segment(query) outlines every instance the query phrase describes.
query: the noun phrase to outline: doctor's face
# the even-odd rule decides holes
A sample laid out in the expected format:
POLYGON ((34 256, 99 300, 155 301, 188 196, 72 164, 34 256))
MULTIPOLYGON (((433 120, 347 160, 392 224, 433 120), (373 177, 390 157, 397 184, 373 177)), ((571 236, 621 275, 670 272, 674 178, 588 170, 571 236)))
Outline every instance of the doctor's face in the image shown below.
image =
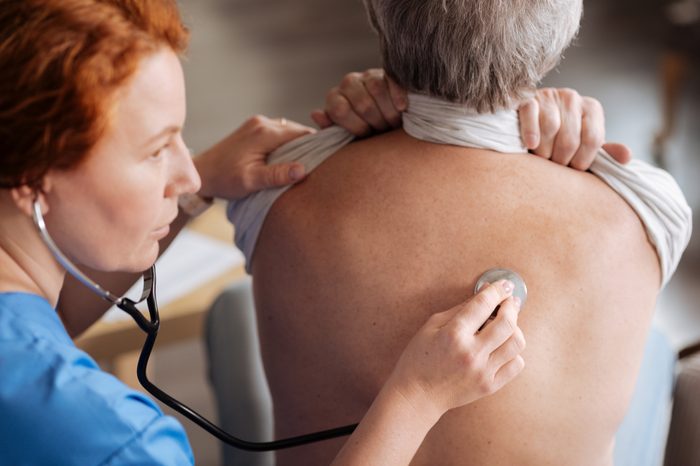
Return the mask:
POLYGON ((54 170, 47 174, 46 195, 48 211, 45 217, 49 232, 66 255, 78 263, 103 271, 142 271, 157 259, 159 240, 166 236, 178 212, 177 199, 180 194, 199 190, 200 181, 181 133, 185 118, 185 94, 183 74, 178 57, 166 47, 142 60, 136 73, 116 94, 108 128, 86 159, 77 166, 67 170, 54 170))

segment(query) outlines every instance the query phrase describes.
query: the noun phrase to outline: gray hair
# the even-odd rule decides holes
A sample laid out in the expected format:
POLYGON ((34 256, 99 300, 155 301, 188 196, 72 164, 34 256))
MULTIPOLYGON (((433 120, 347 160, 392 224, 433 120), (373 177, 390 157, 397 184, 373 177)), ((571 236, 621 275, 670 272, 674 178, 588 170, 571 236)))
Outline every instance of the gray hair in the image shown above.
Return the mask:
POLYGON ((409 91, 426 94, 469 106, 481 112, 510 108, 532 94, 536 85, 559 61, 562 53, 577 33, 582 11, 582 0, 364 0, 372 26, 379 36, 384 69, 397 83, 409 91))

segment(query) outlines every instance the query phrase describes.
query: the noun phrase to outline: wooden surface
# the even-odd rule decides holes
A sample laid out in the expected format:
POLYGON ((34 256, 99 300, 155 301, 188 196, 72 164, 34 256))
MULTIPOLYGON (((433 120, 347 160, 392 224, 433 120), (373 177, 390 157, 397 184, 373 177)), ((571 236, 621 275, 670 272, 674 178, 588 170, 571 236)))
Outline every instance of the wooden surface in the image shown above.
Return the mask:
MULTIPOLYGON (((242 265, 230 269, 218 277, 175 301, 160 308, 161 326, 157 341, 158 348, 168 344, 201 337, 206 312, 213 301, 227 285, 246 275, 242 265)), ((129 319, 115 321, 99 321, 76 340, 76 345, 98 360, 104 361, 111 365, 124 355, 141 349, 146 335, 138 328, 133 320, 129 319)), ((191 222, 187 228, 225 242, 232 244, 233 228, 226 219, 223 204, 216 204, 206 212, 191 222)))

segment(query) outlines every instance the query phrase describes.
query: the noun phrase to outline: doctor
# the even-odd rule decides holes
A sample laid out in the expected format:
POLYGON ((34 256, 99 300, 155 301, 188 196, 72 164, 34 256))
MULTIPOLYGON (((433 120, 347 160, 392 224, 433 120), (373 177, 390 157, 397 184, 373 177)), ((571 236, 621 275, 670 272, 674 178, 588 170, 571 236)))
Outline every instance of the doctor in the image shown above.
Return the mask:
MULTIPOLYGON (((89 298, 64 287, 65 272, 42 241, 32 218, 32 206, 37 201, 56 244, 71 260, 97 273, 138 272, 155 262, 161 248, 206 201, 191 198, 178 209, 178 201, 196 193, 202 198, 237 198, 255 190, 299 181, 305 176, 299 165, 266 167, 266 154, 280 145, 312 130, 296 123, 256 117, 192 162, 181 134, 185 119, 184 81, 178 55, 184 52, 188 37, 173 0, 0 0, 0 329, 0 465, 194 464, 193 454, 181 425, 163 414, 153 401, 100 370, 92 358, 75 347, 71 339, 105 312, 103 302, 88 311, 89 298), (55 309, 61 296, 60 316, 55 309)), ((334 464, 407 464, 430 428, 444 412, 499 390, 523 369, 524 338, 517 325, 518 306, 509 282, 496 282, 458 307, 434 314, 410 343, 368 413, 334 464), (480 333, 476 330, 499 304, 499 316, 480 333)), ((541 154, 575 166, 572 160, 585 160, 602 141, 602 114, 598 106, 570 91, 545 91, 523 109, 523 130, 541 154), (537 141, 539 128, 549 128, 548 119, 561 120, 552 133, 537 141)), ((329 94, 328 111, 313 114, 322 126, 334 121, 360 134, 398 124, 402 93, 391 89, 380 72, 352 75, 329 94)), ((119 282, 125 286, 134 278, 127 274, 107 280, 108 287, 119 282)), ((617 147, 621 159, 629 158, 625 148, 617 147)))

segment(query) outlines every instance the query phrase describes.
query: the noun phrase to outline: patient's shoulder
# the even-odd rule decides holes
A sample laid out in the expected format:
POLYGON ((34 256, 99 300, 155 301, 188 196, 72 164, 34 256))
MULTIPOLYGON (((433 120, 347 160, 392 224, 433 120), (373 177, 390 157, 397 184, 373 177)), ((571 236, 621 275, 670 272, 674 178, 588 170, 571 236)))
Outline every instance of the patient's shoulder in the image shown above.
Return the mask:
MULTIPOLYGON (((286 192, 271 209, 261 236, 260 246, 289 254, 292 249, 305 252, 306 259, 335 250, 355 250, 353 257, 362 257, 362 251, 378 256, 390 254, 378 249, 412 248, 418 245, 440 258, 440 250, 454 250, 457 244, 469 244, 477 246, 457 248, 474 257, 481 253, 497 254, 497 249, 506 250, 512 255, 519 250, 529 251, 524 261, 541 254, 564 267, 581 265, 584 257, 599 254, 619 260, 648 256, 650 249, 641 221, 625 201, 597 177, 528 154, 497 154, 492 152, 418 141, 400 131, 350 144, 327 160, 303 182, 286 192), (274 244, 269 240, 265 236, 274 236, 274 244)), ((333 253, 335 261, 354 259, 333 253)))

